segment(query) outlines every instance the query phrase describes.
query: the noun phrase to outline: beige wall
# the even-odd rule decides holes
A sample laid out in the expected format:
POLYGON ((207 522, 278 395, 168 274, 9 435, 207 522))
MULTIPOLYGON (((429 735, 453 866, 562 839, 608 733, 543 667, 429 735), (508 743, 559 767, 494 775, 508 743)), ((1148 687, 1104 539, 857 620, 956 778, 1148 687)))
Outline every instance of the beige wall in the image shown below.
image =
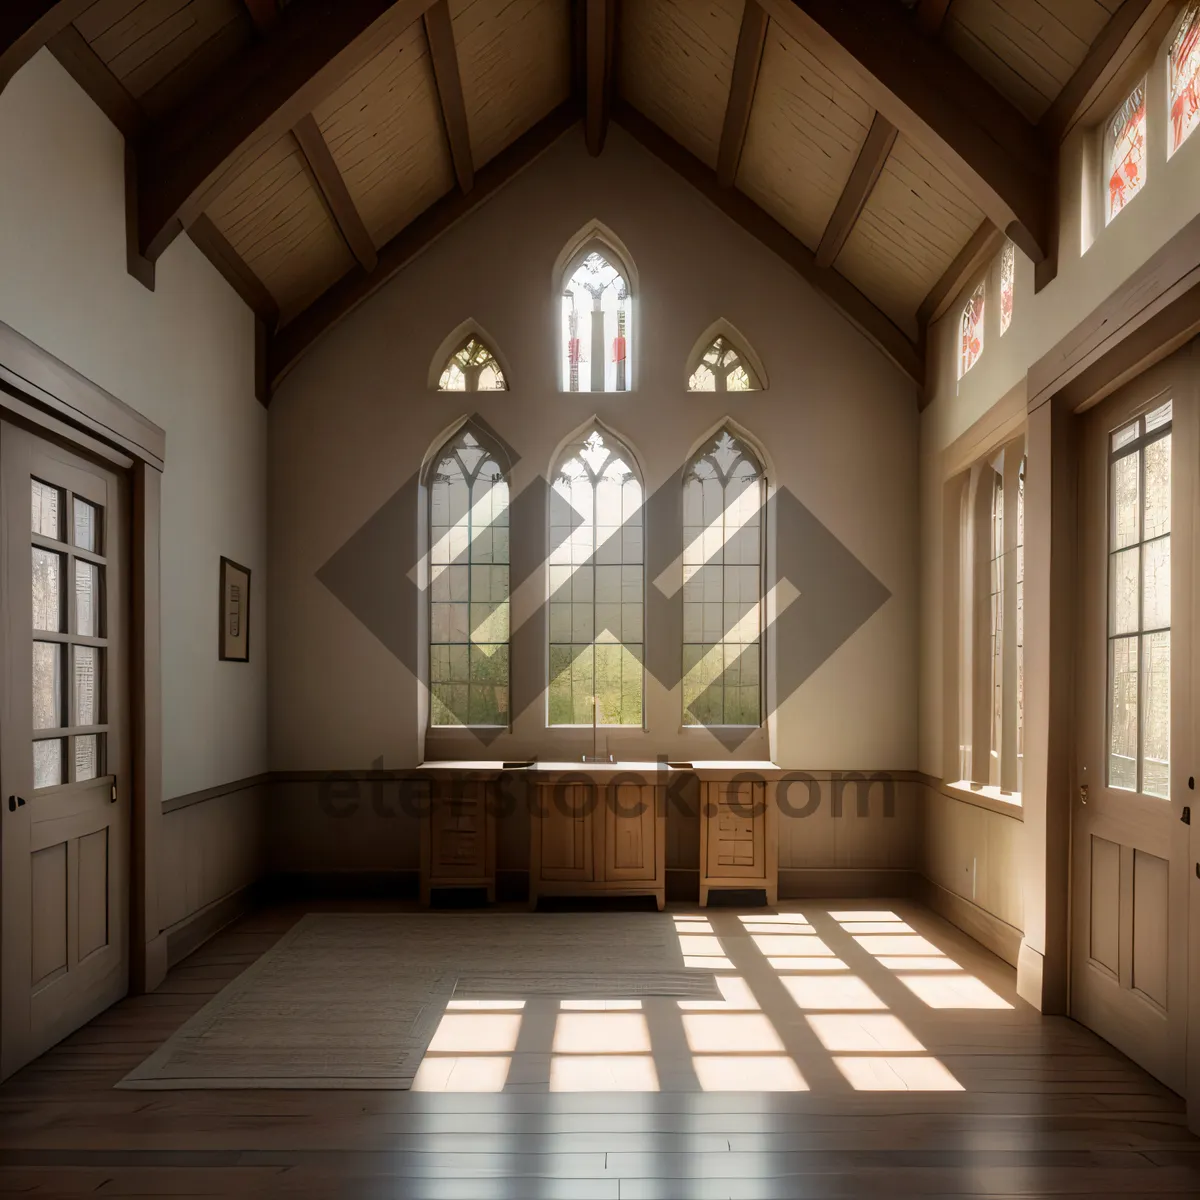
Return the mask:
POLYGON ((179 238, 159 261, 155 293, 144 288, 125 271, 124 140, 46 50, 41 52, 4 88, 0 102, 0 318, 166 429, 167 458, 162 487, 162 582, 164 797, 169 798, 261 772, 266 766, 266 413, 254 398, 254 327, 252 315, 186 237, 179 238), (216 638, 219 557, 224 554, 253 569, 252 662, 248 665, 218 662, 216 638))

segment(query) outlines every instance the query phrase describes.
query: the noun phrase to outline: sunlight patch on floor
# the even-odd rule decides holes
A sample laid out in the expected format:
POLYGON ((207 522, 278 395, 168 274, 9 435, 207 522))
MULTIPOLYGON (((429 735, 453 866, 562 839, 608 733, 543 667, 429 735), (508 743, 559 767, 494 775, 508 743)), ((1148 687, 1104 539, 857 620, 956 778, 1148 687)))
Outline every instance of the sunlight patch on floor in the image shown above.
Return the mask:
POLYGON ((552 1058, 550 1066, 549 1091, 554 1092, 655 1092, 659 1090, 658 1075, 652 1058, 648 1055, 565 1055, 552 1058))
POLYGON ((841 1073, 856 1091, 963 1091, 963 1087, 943 1064, 935 1058, 913 1057, 856 1056, 852 1057, 836 1057, 834 1061, 841 1073))

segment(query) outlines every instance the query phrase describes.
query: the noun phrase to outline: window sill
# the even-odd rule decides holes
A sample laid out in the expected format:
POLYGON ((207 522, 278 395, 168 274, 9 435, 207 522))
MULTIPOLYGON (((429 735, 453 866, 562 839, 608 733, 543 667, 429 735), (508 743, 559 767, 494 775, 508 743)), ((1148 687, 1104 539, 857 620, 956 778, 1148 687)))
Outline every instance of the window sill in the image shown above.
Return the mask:
POLYGON ((1018 793, 1001 793, 999 788, 990 786, 982 788, 974 788, 964 781, 942 782, 938 785, 942 793, 948 797, 1016 819, 1023 820, 1022 796, 1018 793))

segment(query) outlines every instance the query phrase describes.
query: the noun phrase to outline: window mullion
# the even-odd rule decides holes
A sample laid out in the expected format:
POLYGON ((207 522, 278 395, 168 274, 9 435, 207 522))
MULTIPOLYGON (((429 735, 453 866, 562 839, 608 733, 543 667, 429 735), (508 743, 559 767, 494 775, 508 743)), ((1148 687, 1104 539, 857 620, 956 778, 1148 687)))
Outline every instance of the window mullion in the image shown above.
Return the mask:
POLYGON ((1006 446, 1004 457, 1003 562, 1002 626, 1004 633, 1002 647, 1002 726, 1000 754, 1000 788, 1009 794, 1018 790, 1017 731, 1017 561, 1019 478, 1023 447, 1023 438, 1006 446))

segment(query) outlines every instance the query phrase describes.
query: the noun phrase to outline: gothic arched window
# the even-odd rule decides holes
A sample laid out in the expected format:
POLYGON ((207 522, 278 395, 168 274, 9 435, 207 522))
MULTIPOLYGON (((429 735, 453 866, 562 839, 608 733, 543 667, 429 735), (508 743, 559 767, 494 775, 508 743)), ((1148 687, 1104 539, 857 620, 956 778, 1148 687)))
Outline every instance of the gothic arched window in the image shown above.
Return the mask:
POLYGON ((509 724, 509 550, 507 462, 499 448, 491 444, 468 422, 439 451, 427 476, 429 511, 429 663, 430 723, 435 726, 504 726, 509 724))
POLYGON ((446 362, 438 383, 438 391, 474 391, 507 390, 508 385, 503 372, 493 353, 485 343, 472 333, 450 356, 446 362))
POLYGON ((687 390, 695 392, 739 392, 761 389, 761 384, 747 356, 724 334, 719 334, 692 365, 687 390))
POLYGON ((568 264, 562 292, 562 387, 567 392, 596 391, 627 391, 630 387, 630 310, 631 294, 628 272, 607 247, 593 243, 568 264))
POLYGON ((763 464, 745 441, 728 429, 722 429, 692 460, 683 475, 684 550, 683 555, 683 720, 685 725, 714 726, 727 725, 756 726, 761 724, 763 547, 765 483, 763 464))
POLYGON ((549 571, 549 676, 548 723, 552 725, 641 725, 643 720, 643 489, 631 452, 607 431, 594 426, 565 449, 555 474, 551 496, 549 571))

